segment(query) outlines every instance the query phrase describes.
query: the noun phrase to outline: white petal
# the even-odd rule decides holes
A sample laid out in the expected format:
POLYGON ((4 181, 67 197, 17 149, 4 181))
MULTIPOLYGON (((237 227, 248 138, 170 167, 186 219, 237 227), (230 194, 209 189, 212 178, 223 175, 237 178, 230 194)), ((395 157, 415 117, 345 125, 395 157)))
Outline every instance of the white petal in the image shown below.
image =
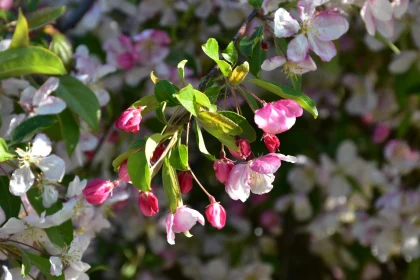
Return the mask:
POLYGON ((275 12, 274 19, 274 25, 275 23, 274 29, 275 35, 280 38, 287 37, 289 37, 297 33, 300 28, 299 23, 294 19, 292 17, 285 9, 281 8, 280 8, 275 12))
POLYGON ((50 77, 36 92, 33 98, 33 104, 36 106, 40 105, 40 103, 46 99, 50 94, 58 88, 59 84, 59 79, 54 77, 50 77))
POLYGON ((329 12, 322 12, 313 18, 313 22, 315 29, 316 27, 318 37, 320 40, 327 41, 335 40, 342 36, 343 34, 347 32, 349 28, 349 24, 347 20, 342 16, 338 14, 329 12))
POLYGON ((250 194, 250 187, 248 184, 249 173, 250 169, 247 164, 236 164, 233 168, 226 183, 225 189, 229 196, 234 200, 241 200, 243 203, 247 200, 250 194))
POLYGON ((297 158, 294 156, 285 155, 281 154, 274 154, 279 157, 281 161, 287 161, 285 162, 295 163, 297 162, 297 158))
POLYGON ((4 223, 6 219, 6 217, 5 213, 0 205, 0 225, 4 223))
POLYGON ((275 56, 270 59, 266 59, 261 66, 261 69, 265 71, 271 71, 285 64, 286 60, 284 57, 280 56, 275 56))
POLYGON ((33 98, 36 92, 36 90, 34 87, 30 86, 28 87, 22 91, 19 102, 24 105, 29 107, 29 108, 33 106, 33 98))
POLYGON ((34 110, 37 115, 42 115, 57 114, 63 111, 66 107, 66 103, 61 99, 54 96, 49 96, 40 102, 38 107, 34 110))
POLYGON ((26 118, 26 114, 13 114, 6 116, 2 116, 2 125, 0 131, 0 136, 6 140, 9 140, 11 136, 12 131, 26 118))
POLYGON ((365 4, 360 11, 361 17, 365 23, 366 28, 369 34, 373 36, 375 35, 376 26, 374 17, 369 6, 367 2, 365 4))
POLYGON ((61 182, 65 172, 65 163, 62 159, 55 155, 51 155, 41 159, 37 165, 42 171, 43 173, 43 179, 48 181, 55 182, 61 182))
POLYGON ((71 218, 73 216, 74 212, 74 206, 75 206, 77 202, 77 198, 73 198, 75 199, 71 199, 67 202, 63 203, 63 208, 52 215, 46 218, 48 223, 51 223, 55 225, 60 225, 71 218))
POLYGON ((4 227, 0 228, 0 236, 4 237, 10 235, 10 234, 14 234, 22 231, 26 229, 27 227, 22 220, 20 220, 15 218, 11 218, 2 226, 4 227))
POLYGON ((384 21, 388 21, 392 18, 393 12, 393 8, 389 0, 368 0, 368 4, 371 9, 373 15, 376 19, 384 21))
POLYGON ((40 133, 41 134, 37 134, 32 143, 31 155, 35 157, 44 157, 48 156, 51 152, 52 148, 50 139, 44 134, 40 133))
POLYGON ((334 43, 330 41, 322 41, 312 34, 308 34, 308 39, 311 50, 315 52, 322 60, 327 62, 331 60, 336 54, 336 49, 334 43))
POLYGON ((13 280, 13 277, 9 270, 7 266, 4 265, 2 266, 3 270, 3 274, 1 279, 4 280, 13 280))
MULTIPOLYGON (((90 238, 86 235, 77 235, 73 240, 70 246, 69 252, 67 253, 71 255, 77 253, 80 257, 78 260, 79 262, 84 250, 85 252, 88 247, 90 242, 90 238)), ((73 268, 77 268, 78 266, 79 265, 82 267, 86 267, 85 265, 79 264, 78 264, 73 268)), ((85 272, 81 270, 80 270, 78 271, 85 272)), ((86 271, 88 269, 87 267, 86 271)))
POLYGON ((20 196, 25 194, 30 188, 34 182, 35 177, 34 176, 29 166, 26 165, 14 171, 11 177, 9 189, 12 194, 16 196, 20 196))
POLYGON ((45 185, 44 188, 44 190, 42 194, 42 202, 44 207, 47 208, 51 207, 57 200, 58 198, 58 192, 55 186, 49 185, 45 185))
POLYGON ((98 143, 98 138, 92 134, 88 133, 82 133, 80 136, 78 147, 79 147, 81 151, 85 152, 86 151, 91 151, 95 149, 98 143))
POLYGON ((250 178, 249 183, 251 190, 254 194, 263 194, 267 193, 271 191, 273 187, 272 182, 274 181, 275 177, 274 175, 270 174, 262 174, 251 170, 250 173, 250 178))
POLYGON ((290 71, 293 73, 298 74, 300 75, 311 71, 315 71, 317 68, 316 64, 315 63, 312 58, 308 55, 305 60, 295 63, 297 67, 293 67, 290 71))
POLYGON ((51 265, 50 272, 51 275, 54 276, 58 276, 62 275, 63 264, 60 258, 56 256, 51 256, 49 260, 51 265))
POLYGON ((65 195, 69 198, 73 198, 72 197, 81 195, 81 194, 83 190, 86 186, 87 182, 87 180, 85 179, 81 181, 80 180, 78 176, 75 176, 74 180, 70 183, 68 188, 67 195, 65 195))
POLYGON ((101 65, 96 71, 94 77, 93 82, 95 82, 109 74, 114 72, 117 70, 114 66, 108 65, 101 65))
POLYGON ((309 50, 309 46, 308 41, 305 35, 301 34, 297 36, 289 43, 287 51, 287 55, 288 59, 295 62, 299 62, 304 60, 307 56, 307 54, 309 50))
POLYGON ((409 51, 401 51, 401 53, 393 56, 393 60, 391 62, 388 66, 389 71, 392 73, 396 74, 400 74, 405 72, 408 71, 419 55, 417 51, 413 51, 407 50, 409 51))

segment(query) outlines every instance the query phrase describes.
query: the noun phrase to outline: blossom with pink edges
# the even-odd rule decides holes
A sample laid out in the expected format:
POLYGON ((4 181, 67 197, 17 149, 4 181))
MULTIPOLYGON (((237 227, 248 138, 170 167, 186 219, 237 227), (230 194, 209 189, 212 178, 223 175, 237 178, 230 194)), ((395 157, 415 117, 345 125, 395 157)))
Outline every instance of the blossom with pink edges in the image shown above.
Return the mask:
POLYGON ((255 194, 264 194, 270 192, 273 187, 274 175, 273 175, 281 165, 281 161, 296 162, 296 158, 292 156, 287 156, 275 153, 271 153, 248 162, 235 165, 232 170, 226 184, 225 189, 229 196, 234 200, 240 200, 244 202, 247 200, 251 192, 255 194))
POLYGON ((126 132, 129 132, 138 133, 140 129, 140 123, 142 119, 141 112, 145 107, 140 107, 136 108, 130 108, 126 110, 120 115, 116 121, 116 127, 126 132))
POLYGON ((205 224, 204 216, 197 211, 186 206, 182 206, 177 209, 175 213, 170 213, 166 218, 167 242, 172 245, 175 244, 175 233, 187 232, 198 222, 203 225, 205 224))
POLYGON ((115 38, 107 40, 104 45, 104 49, 107 55, 107 63, 116 67, 120 69, 127 70, 131 69, 138 62, 139 56, 130 37, 122 34, 115 38))
POLYGON ((293 74, 300 75, 304 74, 308 72, 317 70, 317 66, 311 57, 308 54, 302 61, 296 62, 287 59, 281 56, 275 56, 269 59, 266 59, 261 66, 261 69, 265 71, 271 71, 279 67, 283 66, 284 71, 288 74, 293 75, 293 74))
POLYGON ((289 60, 297 62, 305 60, 310 49, 314 52, 324 61, 330 61, 337 53, 334 43, 332 41, 337 39, 347 32, 349 25, 346 19, 342 16, 336 13, 329 11, 316 12, 315 8, 327 1, 324 1, 299 1, 298 5, 299 11, 300 22, 293 18, 285 9, 281 8, 276 11, 274 21, 275 25, 274 30, 276 36, 280 38, 292 36, 298 34, 290 41, 287 51, 287 56, 289 60))
POLYGON ((233 161, 225 157, 223 158, 215 161, 213 165, 213 168, 215 172, 216 178, 223 184, 225 184, 227 180, 234 165, 233 161))
POLYGON ((262 108, 255 111, 254 120, 258 127, 266 133, 271 134, 278 134, 286 131, 290 129, 296 122, 296 118, 301 116, 303 114, 303 110, 299 104, 292 100, 288 100, 284 99, 276 102, 268 103, 262 108))
POLYGON ((207 219, 212 226, 220 230, 221 229, 225 226, 226 222, 226 212, 224 208, 219 203, 215 201, 214 197, 210 197, 211 204, 208 206, 205 212, 206 216, 207 219))
POLYGON ((169 45, 171 41, 167 33, 164 31, 152 29, 148 29, 133 37, 135 44, 135 50, 138 55, 138 59, 139 63, 150 65, 157 64, 161 62, 166 58, 169 53, 169 45))
POLYGON ((384 150, 384 156, 396 170, 402 174, 407 174, 412 170, 420 165, 420 153, 411 149, 407 142, 402 140, 390 140, 387 144, 384 150))

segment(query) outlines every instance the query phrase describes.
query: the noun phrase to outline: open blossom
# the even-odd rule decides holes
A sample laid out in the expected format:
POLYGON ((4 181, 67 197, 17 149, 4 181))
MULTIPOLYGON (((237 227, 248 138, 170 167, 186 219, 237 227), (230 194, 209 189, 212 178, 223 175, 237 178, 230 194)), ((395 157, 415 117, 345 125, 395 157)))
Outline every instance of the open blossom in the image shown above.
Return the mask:
POLYGON ((39 89, 35 89, 34 87, 30 86, 23 90, 20 98, 20 102, 25 109, 31 114, 36 115, 40 115, 57 114, 63 111, 66 107, 66 103, 61 99, 57 97, 50 95, 59 87, 59 79, 54 77, 50 77, 39 89))
POLYGON ((138 59, 138 54, 135 49, 130 37, 121 34, 116 38, 110 39, 104 43, 104 49, 107 54, 107 63, 114 66, 124 70, 128 70, 132 68, 136 63, 138 59))
POLYGON ((158 199, 157 198, 152 192, 142 192, 139 194, 138 201, 138 205, 142 213, 146 216, 152 216, 158 213, 159 211, 158 199))
POLYGON ((96 205, 101 204, 108 198, 112 191, 114 187, 115 187, 113 182, 101 179, 94 179, 93 181, 89 182, 82 192, 86 200, 91 204, 96 205))
POLYGON ((314 71, 318 68, 315 63, 308 54, 302 61, 296 62, 287 59, 281 56, 276 56, 265 60, 261 66, 261 69, 265 71, 271 71, 279 67, 283 66, 285 74, 292 74, 301 75, 310 71, 314 71))
POLYGON ((138 59, 140 63, 147 64, 156 64, 162 62, 166 57, 169 53, 169 45, 171 41, 169 36, 165 31, 152 29, 148 29, 133 37, 135 44, 135 49, 139 56, 138 59))
POLYGON ((130 108, 126 110, 120 115, 116 121, 116 127, 126 132, 129 132, 138 133, 140 129, 140 123, 142 119, 141 112, 144 108, 145 107, 139 107, 137 108, 130 108))
POLYGON ((197 211, 186 206, 182 206, 177 209, 175 213, 170 213, 166 218, 166 223, 167 239, 168 243, 172 245, 175 244, 175 233, 179 233, 183 232, 186 233, 198 222, 203 225, 205 224, 204 216, 197 211))
POLYGON ((399 140, 392 140, 387 143, 384 152, 385 158, 390 162, 391 166, 395 168, 402 174, 406 174, 415 168, 420 166, 420 153, 411 149, 409 145, 405 141, 399 140))
POLYGON ((178 173, 178 179, 180 187, 181 193, 184 194, 190 192, 193 187, 193 178, 190 172, 188 171, 182 171, 178 173))
POLYGON ((44 181, 55 182, 60 182, 64 176, 65 168, 65 164, 63 160, 55 155, 50 155, 52 148, 50 139, 44 134, 38 134, 34 139, 31 147, 27 148, 25 151, 19 148, 15 150, 19 154, 20 167, 12 173, 9 190, 13 195, 20 196, 26 193, 34 183, 35 177, 31 169, 31 164, 34 164, 42 170, 42 178, 44 181))
POLYGON ((294 125, 296 121, 296 117, 300 117, 303 113, 303 109, 301 108, 299 104, 292 100, 287 100, 283 99, 276 102, 268 103, 262 108, 257 110, 255 113, 254 120, 258 127, 266 133, 273 134, 278 134, 284 132, 288 130, 294 125))
POLYGON ((229 196, 234 200, 240 200, 244 203, 248 198, 251 192, 258 194, 262 194, 270 192, 273 187, 274 175, 273 175, 281 165, 281 161, 296 162, 296 158, 291 156, 286 156, 281 154, 271 153, 270 154, 257 158, 246 163, 237 164, 233 168, 227 181, 225 189, 229 196))
POLYGON ((223 158, 215 161, 213 165, 213 168, 215 172, 216 178, 224 185, 229 177, 231 171, 234 166, 234 165, 233 161, 225 157, 223 158))
POLYGON ((225 226, 226 222, 226 212, 224 208, 218 202, 217 203, 213 197, 210 198, 211 202, 211 203, 207 208, 205 212, 207 219, 211 224, 214 227, 220 230, 221 229, 225 226))
POLYGON ((281 38, 293 36, 298 33, 295 37, 289 44, 287 52, 288 59, 298 62, 304 60, 307 56, 309 49, 314 52, 324 61, 330 61, 336 54, 336 48, 332 41, 337 39, 347 32, 349 25, 346 19, 342 16, 336 13, 329 11, 316 12, 315 7, 322 4, 326 1, 319 1, 315 3, 312 1, 301 1, 297 4, 300 10, 300 22, 293 18, 285 9, 281 8, 276 11, 274 20, 275 24, 274 30, 276 36, 281 38))

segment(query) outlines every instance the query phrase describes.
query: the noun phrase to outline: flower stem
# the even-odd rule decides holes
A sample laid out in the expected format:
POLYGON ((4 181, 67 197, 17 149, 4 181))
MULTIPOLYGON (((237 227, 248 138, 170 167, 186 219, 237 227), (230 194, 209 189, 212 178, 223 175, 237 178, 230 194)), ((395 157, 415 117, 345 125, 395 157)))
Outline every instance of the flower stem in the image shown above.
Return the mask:
POLYGON ((190 168, 190 170, 191 174, 197 183, 204 192, 209 198, 210 200, 213 197, 204 187, 199 181, 196 176, 190 168))

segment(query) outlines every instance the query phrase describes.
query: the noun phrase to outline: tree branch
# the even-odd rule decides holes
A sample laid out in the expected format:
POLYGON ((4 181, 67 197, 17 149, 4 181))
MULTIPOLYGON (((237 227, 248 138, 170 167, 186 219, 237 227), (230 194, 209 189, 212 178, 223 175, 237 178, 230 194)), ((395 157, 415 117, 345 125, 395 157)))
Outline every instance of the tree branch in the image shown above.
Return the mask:
MULTIPOLYGON (((240 40, 245 33, 247 29, 248 23, 255 18, 258 14, 258 9, 254 9, 248 16, 242 24, 237 33, 234 35, 233 40, 234 46, 240 40)), ((209 72, 204 78, 202 82, 200 83, 198 88, 200 91, 204 91, 209 81, 215 74, 219 69, 218 65, 216 64, 209 72)))

